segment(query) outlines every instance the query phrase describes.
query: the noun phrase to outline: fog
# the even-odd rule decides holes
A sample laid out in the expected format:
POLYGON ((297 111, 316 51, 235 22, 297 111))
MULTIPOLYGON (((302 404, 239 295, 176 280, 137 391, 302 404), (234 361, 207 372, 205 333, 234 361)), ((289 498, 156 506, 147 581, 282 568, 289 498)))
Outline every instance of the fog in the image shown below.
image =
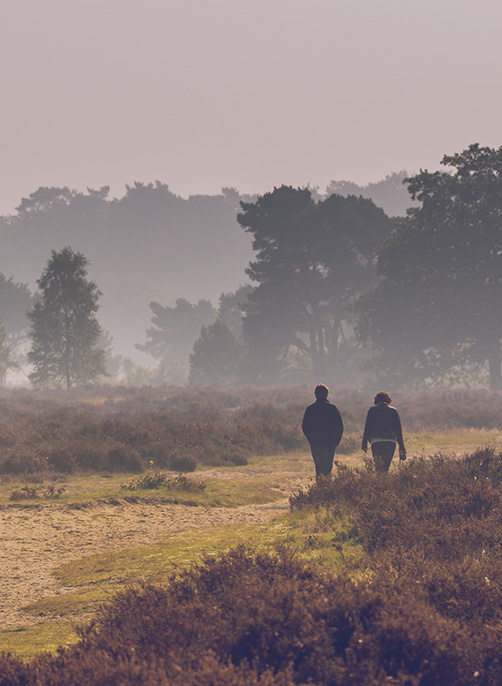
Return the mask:
POLYGON ((68 2, 64 0, 7 0, 0 4, 2 87, 0 214, 12 213, 20 200, 40 186, 67 186, 81 190, 109 185, 113 196, 122 196, 125 184, 161 179, 178 195, 217 194, 222 187, 233 186, 246 194, 263 193, 280 184, 325 186, 333 179, 347 179, 363 185, 380 180, 393 171, 436 167, 443 154, 463 149, 471 142, 498 146, 502 95, 498 86, 502 47, 499 37, 502 7, 497 0, 425 0, 418 5, 407 0, 313 0, 213 0, 93 0, 68 2))
MULTIPOLYGON (((22 0, 2 3, 0 17, 4 30, 0 48, 2 96, 0 191, 0 273, 15 284, 26 284, 32 293, 52 251, 69 246, 89 259, 89 275, 102 291, 98 320, 112 339, 113 352, 149 368, 179 363, 172 355, 152 355, 151 318, 180 317, 184 307, 205 326, 224 320, 237 341, 242 335, 241 287, 250 284, 249 266, 259 253, 258 228, 239 226, 240 202, 251 203, 280 187, 309 188, 315 204, 334 194, 368 197, 390 217, 404 216, 408 207, 418 207, 402 183, 405 176, 439 169, 443 155, 458 153, 472 144, 499 147, 502 93, 497 86, 502 47, 498 37, 502 6, 494 0, 409 3, 400 1, 283 0, 243 2, 193 0, 80 2, 22 0)), ((302 365, 315 365, 312 340, 323 349, 325 336, 354 342, 355 320, 334 313, 330 331, 314 333, 308 321, 299 322, 291 341, 296 354, 307 358, 286 360, 300 381, 302 365)), ((342 298, 344 308, 376 283, 376 270, 367 270, 342 298)), ((465 354, 465 345, 458 361, 480 382, 488 353, 465 354)), ((262 317, 277 321, 277 314, 266 314, 265 284, 255 279, 253 286, 264 286, 247 309, 249 327, 259 307, 262 317)), ((357 386, 365 381, 338 351, 337 379, 357 386)), ((354 255, 347 257, 356 273, 362 263, 376 268, 376 258, 354 239, 354 255)), ((278 326, 273 344, 277 356, 284 342, 278 326)), ((428 358, 422 381, 433 373, 433 352, 428 358)), ((381 242, 397 225, 394 221, 383 233, 375 228, 381 242)), ((0 304, 0 318, 9 320, 8 306, 0 304)), ((377 343, 368 323, 365 342, 377 343)), ((184 374, 193 342, 186 343, 184 374)), ((357 345, 362 345, 364 327, 361 322, 357 345)), ((14 329, 7 327, 8 340, 13 341, 14 329)), ((490 329, 497 317, 491 309, 490 329)))

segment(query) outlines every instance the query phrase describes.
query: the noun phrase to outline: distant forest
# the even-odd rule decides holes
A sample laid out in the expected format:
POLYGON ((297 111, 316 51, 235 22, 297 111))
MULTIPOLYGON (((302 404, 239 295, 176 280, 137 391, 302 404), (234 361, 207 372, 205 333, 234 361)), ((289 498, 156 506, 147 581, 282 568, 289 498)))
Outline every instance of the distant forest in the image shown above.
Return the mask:
MULTIPOLYGON (((347 181, 331 181, 323 194, 318 189, 281 186, 259 196, 246 196, 229 187, 218 195, 181 198, 160 182, 127 186, 123 198, 110 198, 108 187, 81 192, 65 188, 40 188, 22 200, 14 215, 0 217, 0 382, 35 356, 28 352, 28 321, 24 313, 36 304, 37 283, 51 256, 53 266, 64 253, 84 265, 99 305, 100 347, 105 353, 109 380, 135 385, 163 383, 224 386, 288 384, 324 380, 347 388, 383 384, 388 388, 462 384, 502 389, 501 358, 502 320, 502 151, 473 145, 461 153, 443 157, 444 172, 422 172, 406 179, 406 172, 392 173, 380 182, 361 187, 347 181)), ((41 336, 38 360, 47 355, 41 336)), ((42 316, 38 324, 41 332, 47 323, 42 316)), ((44 378, 41 370, 30 378, 44 378)))
MULTIPOLYGON (((14 215, 0 217, 0 273, 18 283, 26 284, 32 293, 51 251, 69 245, 86 256, 90 263, 90 276, 96 280, 103 293, 99 316, 102 325, 112 338, 114 351, 149 367, 153 360, 134 347, 145 342, 145 332, 151 323, 150 302, 173 308, 179 298, 195 304, 201 299, 208 300, 216 307, 222 293, 233 292, 248 282, 245 270, 253 256, 250 237, 241 230, 236 219, 242 201, 253 202, 256 196, 242 194, 231 188, 226 188, 217 196, 193 195, 186 199, 172 193, 167 185, 158 181, 146 184, 138 182, 126 187, 125 196, 117 199, 110 198, 109 187, 82 192, 65 188, 40 188, 21 201, 14 215)), ((405 172, 390 174, 382 181, 362 187, 347 181, 331 181, 325 193, 353 194, 371 198, 389 214, 404 214, 410 199, 403 182, 405 172)), ((315 197, 321 197, 318 191, 312 190, 315 197)))

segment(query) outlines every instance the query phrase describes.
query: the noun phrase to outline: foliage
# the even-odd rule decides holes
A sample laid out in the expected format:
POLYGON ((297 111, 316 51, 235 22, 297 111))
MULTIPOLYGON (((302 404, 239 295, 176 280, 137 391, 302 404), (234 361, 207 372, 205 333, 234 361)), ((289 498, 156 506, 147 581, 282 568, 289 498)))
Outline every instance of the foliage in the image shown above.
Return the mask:
POLYGON ((161 360, 167 370, 174 363, 182 361, 188 357, 188 352, 192 347, 202 327, 211 325, 216 317, 216 312, 209 300, 199 300, 195 305, 182 298, 178 298, 174 307, 163 306, 156 302, 149 303, 153 314, 152 321, 152 327, 148 329, 146 333, 149 340, 145 343, 136 345, 137 348, 151 355, 157 360, 161 360))
MULTIPOLYGON (((0 389, 0 473, 22 475, 39 473, 126 472, 143 473, 152 459, 159 468, 180 472, 192 472, 199 465, 244 465, 252 455, 274 455, 309 450, 300 427, 306 405, 313 401, 312 389, 306 386, 278 389, 239 388, 232 389, 179 388, 159 386, 154 388, 94 387, 46 391, 0 389)), ((399 409, 406 438, 410 432, 451 431, 462 428, 479 430, 499 428, 502 414, 502 396, 486 391, 452 391, 442 393, 424 392, 393 395, 393 402, 399 409)), ((343 416, 346 438, 341 447, 346 454, 358 449, 367 410, 374 394, 344 391, 333 397, 343 416)))
MULTIPOLYGON (((174 576, 166 586, 146 584, 122 592, 99 613, 95 621, 81 630, 78 644, 61 649, 57 656, 42 655, 25 665, 7 657, 1 666, 3 673, 26 678, 25 685, 57 683, 66 686, 82 683, 166 685, 227 683, 242 686, 249 684, 319 684, 375 685, 462 686, 479 683, 489 686, 498 685, 502 670, 498 657, 501 642, 499 576, 491 576, 489 585, 482 579, 488 568, 464 570, 465 588, 445 568, 419 578, 397 577, 390 566, 375 571, 372 580, 355 582, 343 574, 333 576, 303 562, 287 548, 275 555, 238 548, 174 576), (463 604, 451 602, 465 595, 463 604)), ((406 559, 410 575, 412 563, 406 559)))
POLYGON ((96 315, 98 308, 98 300, 101 294, 95 283, 86 279, 88 262, 82 253, 76 253, 69 247, 65 247, 59 252, 53 251, 41 278, 37 281, 40 291, 40 296, 28 314, 31 324, 32 349, 28 354, 28 359, 35 368, 29 378, 35 386, 48 386, 65 384, 67 388, 75 384, 89 383, 106 374, 104 352, 97 344, 101 331, 96 315))
POLYGON ((13 359, 11 346, 8 345, 6 339, 6 332, 1 320, 0 321, 0 386, 4 385, 5 376, 8 370, 19 366, 17 362, 13 359))
MULTIPOLYGON (((2 249, 0 253, 0 271, 24 282, 34 282, 40 274, 40 255, 49 255, 52 248, 67 245, 76 246, 91 261, 93 276, 105 294, 100 311, 100 321, 121 347, 122 355, 131 356, 126 351, 142 341, 150 320, 148 302, 159 299, 159 294, 181 295, 195 304, 201 296, 216 301, 222 291, 229 291, 242 281, 244 270, 252 255, 249 237, 239 230, 235 218, 239 208, 239 200, 249 198, 230 189, 224 189, 218 195, 182 197, 170 191, 166 183, 156 182, 131 184, 115 197, 111 197, 109 187, 79 191, 69 188, 39 188, 23 199, 13 216, 0 218, 2 249), (206 283, 206 291, 201 295, 200 282, 206 283)), ((200 326, 182 354, 186 360, 200 330, 200 326)), ((10 336, 10 325, 4 320, 7 330, 10 336)), ((29 309, 31 302, 22 311, 29 309)))
MULTIPOLYGON (((21 489, 12 491, 9 498, 12 501, 24 500, 28 499, 29 500, 38 499, 40 496, 37 489, 31 486, 25 485, 21 489)), ((58 486, 54 483, 50 483, 41 496, 47 499, 58 498, 65 492, 66 488, 64 485, 58 486)))
POLYGON ((218 320, 230 330, 237 341, 241 340, 242 332, 242 326, 243 308, 253 290, 250 284, 245 286, 240 286, 234 293, 222 293, 219 300, 218 315, 218 320))
POLYGON ((404 185, 404 181, 409 175, 404 171, 390 173, 384 179, 361 186, 353 182, 347 181, 331 181, 326 188, 326 195, 330 195, 335 194, 347 197, 349 195, 371 199, 377 207, 381 207, 389 217, 404 216, 409 208, 415 203, 411 201, 404 185))
POLYGON ((243 212, 237 218, 243 229, 252 234, 256 258, 245 272, 257 285, 245 306, 244 337, 249 349, 249 378, 251 382, 272 383, 287 366, 288 356, 298 350, 318 379, 328 372, 339 376, 346 365, 342 354, 351 330, 346 307, 352 298, 374 283, 375 275, 373 262, 376 247, 390 233, 392 226, 384 212, 367 199, 334 195, 315 203, 310 190, 283 186, 259 197, 255 203, 241 203, 243 212))
MULTIPOLYGON (((16 363, 19 361, 20 353, 20 349, 26 341, 29 324, 26 313, 32 306, 33 302, 33 298, 26 284, 18 283, 14 283, 12 276, 8 279, 0 272, 0 321, 4 328, 4 339, 2 343, 0 340, 0 349, 6 346, 10 349, 10 353, 16 363)), ((0 381, 2 376, 1 368, 0 370, 0 381)))
POLYGON ((122 490, 136 491, 140 489, 153 490, 163 488, 169 490, 180 490, 188 492, 200 491, 205 489, 206 485, 203 481, 193 481, 181 473, 174 478, 167 475, 154 467, 154 463, 150 460, 150 470, 136 479, 132 480, 129 484, 122 486, 122 490))
POLYGON ((461 153, 443 157, 442 163, 448 170, 431 173, 424 171, 406 180, 412 198, 420 201, 420 206, 410 209, 409 214, 379 252, 378 265, 381 281, 373 291, 359 301, 358 336, 380 349, 378 364, 397 386, 416 380, 451 378, 466 370, 472 374, 488 364, 491 389, 502 389, 502 271, 501 267, 502 245, 502 147, 497 150, 473 144, 461 153))
MULTIPOLYGON (((287 545, 278 545, 274 553, 238 547, 217 556, 208 556, 195 566, 176 573, 163 585, 146 583, 125 589, 100 610, 93 622, 79 629, 79 641, 53 655, 44 654, 26 663, 6 654, 0 658, 0 685, 21 686, 133 684, 179 686, 226 684, 237 686, 347 685, 400 686, 498 686, 502 677, 502 552, 499 543, 502 532, 502 452, 487 448, 455 460, 439 455, 414 461, 383 476, 368 468, 357 470, 339 469, 332 479, 325 479, 291 498, 292 509, 316 513, 320 528, 332 531, 332 546, 338 550, 357 542, 366 552, 351 572, 332 573, 302 559, 287 545)), ((316 535, 310 535, 307 548, 316 551, 316 535)))
POLYGON ((236 386, 239 381, 240 367, 243 357, 243 349, 241 345, 235 338, 229 328, 218 319, 213 325, 202 327, 199 338, 195 341, 190 359, 190 372, 189 381, 190 385, 220 387, 236 386))
MULTIPOLYGON (((161 387, 147 389, 113 388, 99 389, 72 389, 69 393, 61 391, 43 392, 5 390, 0 398, 0 473, 23 474, 51 471, 58 473, 93 472, 143 472, 152 459, 159 468, 182 472, 194 471, 198 464, 229 465, 244 465, 250 455, 274 454, 297 449, 303 446, 298 409, 290 410, 278 405, 274 412, 257 412, 238 408, 240 404, 253 406, 252 394, 243 400, 239 391, 189 390, 161 387)), ((267 402, 274 397, 267 393, 267 402)))

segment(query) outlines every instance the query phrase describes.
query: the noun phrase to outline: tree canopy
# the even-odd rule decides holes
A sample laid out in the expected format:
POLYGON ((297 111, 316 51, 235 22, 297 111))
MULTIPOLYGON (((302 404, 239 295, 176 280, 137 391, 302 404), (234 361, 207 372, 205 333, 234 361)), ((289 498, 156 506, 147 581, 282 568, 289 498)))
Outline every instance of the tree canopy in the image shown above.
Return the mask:
POLYGON ((242 347, 233 335, 229 328, 217 319, 212 325, 202 327, 199 338, 195 341, 192 354, 190 356, 190 367, 189 384, 203 386, 226 387, 237 385, 240 379, 240 369, 242 358, 242 347))
POLYGON ((395 378, 396 384, 419 380, 440 378, 466 368, 475 369, 488 365, 491 389, 501 389, 502 283, 502 148, 494 149, 473 144, 461 153, 442 157, 442 163, 447 170, 434 172, 423 171, 407 179, 408 191, 421 205, 409 210, 407 217, 380 251, 378 261, 381 280, 378 287, 359 301, 359 335, 380 348, 379 367, 395 378))
POLYGON ((95 314, 99 308, 98 301, 101 294, 96 284, 86 278, 88 261, 83 254, 74 252, 69 246, 58 252, 53 250, 45 269, 37 283, 41 294, 28 314, 31 324, 30 336, 33 344, 27 358, 35 369, 30 375, 31 382, 37 386, 57 386, 64 385, 68 388, 75 384, 89 383, 106 374, 104 351, 97 346, 102 331, 95 314))
POLYGON ((5 331, 10 344, 16 345, 22 338, 29 325, 26 313, 31 307, 33 302, 33 298, 26 284, 18 283, 14 282, 13 277, 7 279, 4 274, 0 273, 0 319, 5 327, 5 331))
POLYGON ((295 366, 306 366, 320 378, 328 371, 340 373, 343 356, 341 352, 346 345, 350 327, 346 306, 356 296, 372 285, 376 277, 374 262, 376 248, 390 233, 392 224, 388 217, 368 199, 333 195, 316 203, 309 189, 283 186, 258 198, 255 203, 241 203, 243 212, 238 215, 238 221, 244 230, 252 234, 256 258, 245 272, 257 285, 244 306, 245 314, 243 332, 248 348, 248 373, 251 378, 270 383, 288 366, 288 356, 296 355, 295 366))
POLYGON ((5 381, 5 376, 8 370, 18 367, 18 363, 13 359, 11 348, 7 343, 7 338, 5 328, 0 319, 0 386, 3 386, 5 381))
POLYGON ((152 356, 164 365, 165 372, 169 377, 169 369, 180 364, 188 366, 188 359, 194 343, 200 333, 202 326, 209 326, 215 321, 217 314, 211 302, 203 299, 194 304, 183 298, 178 298, 174 307, 164 306, 157 302, 150 302, 150 308, 153 314, 151 321, 152 325, 146 332, 148 340, 143 344, 136 344, 137 348, 152 356))

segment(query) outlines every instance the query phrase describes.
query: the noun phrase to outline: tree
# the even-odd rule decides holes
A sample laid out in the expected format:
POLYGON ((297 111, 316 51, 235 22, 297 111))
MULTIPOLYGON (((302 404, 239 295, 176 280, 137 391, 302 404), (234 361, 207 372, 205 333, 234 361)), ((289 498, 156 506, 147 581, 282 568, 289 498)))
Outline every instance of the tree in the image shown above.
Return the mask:
POLYGON ((0 386, 4 385, 6 373, 10 369, 14 369, 19 366, 12 356, 11 348, 7 343, 7 337, 5 328, 0 319, 0 386))
POLYGON ((323 378, 328 371, 340 374, 347 357, 340 354, 347 346, 350 333, 350 316, 346 309, 351 300, 375 282, 374 256, 376 248, 391 231, 392 224, 384 212, 367 199, 334 195, 315 203, 310 190, 283 186, 258 198, 255 203, 241 203, 243 212, 237 216, 241 226, 253 235, 253 247, 256 252, 256 259, 245 272, 257 285, 244 306, 245 314, 243 332, 249 351, 247 362, 253 380, 269 383, 277 380, 292 358, 302 354, 317 378, 323 378))
MULTIPOLYGON (((126 187, 124 197, 111 198, 108 187, 78 191, 71 188, 40 188, 21 201, 14 215, 0 218, 0 271, 26 282, 34 282, 41 272, 40 255, 49 255, 51 250, 68 245, 81 252, 91 261, 93 277, 107 296, 100 301, 99 319, 103 326, 110 332, 124 356, 131 356, 138 362, 145 358, 134 352, 134 343, 143 342, 142 334, 150 325, 151 312, 144 302, 159 301, 158 293, 181 294, 192 303, 204 298, 216 303, 222 291, 231 291, 242 279, 244 270, 252 256, 249 236, 238 230, 236 220, 240 200, 245 198, 233 189, 224 189, 217 195, 181 197, 171 192, 166 184, 156 181, 152 183, 137 182, 126 187)), ((188 356, 200 331, 200 325, 186 349, 185 364, 188 368, 188 356)))
POLYGON ((15 283, 12 277, 7 279, 4 274, 0 273, 0 319, 5 329, 8 342, 13 348, 22 343, 25 339, 29 324, 26 313, 33 304, 33 298, 26 284, 19 283, 15 283))
POLYGON ((239 380, 239 370, 242 357, 242 346, 237 342, 232 333, 221 321, 217 320, 213 325, 202 327, 200 335, 193 347, 193 351, 190 357, 190 372, 189 381, 190 385, 225 387, 236 385, 239 380))
POLYGON ((217 317, 223 324, 229 328, 235 338, 239 340, 242 335, 243 308, 254 288, 250 284, 245 286, 240 286, 234 293, 222 293, 220 297, 217 317))
POLYGON ((390 173, 382 180, 362 186, 352 182, 346 181, 331 181, 326 189, 326 195, 338 194, 346 197, 350 195, 360 196, 371 199, 377 206, 382 208, 388 216, 405 216, 408 208, 414 203, 411 201, 404 182, 409 175, 404 171, 390 173))
POLYGON ((107 330, 105 330, 101 327, 100 335, 97 344, 99 348, 103 350, 105 359, 105 365, 106 371, 109 381, 114 382, 118 382, 121 369, 123 362, 123 358, 121 355, 115 354, 113 346, 113 338, 107 330))
POLYGON ((406 180, 412 199, 421 202, 418 207, 410 209, 407 217, 380 251, 378 262, 381 281, 375 290, 359 302, 359 335, 363 340, 370 341, 380 350, 379 367, 395 375, 396 382, 439 378, 467 369, 478 369, 488 365, 491 389, 502 389, 501 365, 502 309, 502 147, 497 150, 473 144, 461 153, 443 157, 442 163, 448 170, 431 173, 424 171, 406 180))
POLYGON ((215 321, 217 314, 210 301, 201 299, 195 305, 182 298, 178 298, 174 307, 163 306, 156 302, 151 302, 150 307, 153 313, 152 326, 146 333, 149 340, 143 344, 137 344, 136 348, 145 352, 162 362, 168 376, 170 368, 176 368, 181 364, 187 364, 190 353, 196 340, 200 333, 202 326, 209 326, 215 321))
POLYGON ((97 346, 101 331, 96 315, 101 294, 96 284, 86 278, 88 261, 83 254, 74 252, 70 247, 65 247, 59 252, 53 251, 45 269, 37 283, 40 291, 40 296, 28 314, 31 325, 30 336, 32 343, 32 348, 28 355, 29 362, 34 366, 34 370, 30 375, 30 379, 35 386, 58 386, 64 384, 68 388, 75 384, 82 384, 94 381, 101 375, 106 375, 105 352, 97 346))

